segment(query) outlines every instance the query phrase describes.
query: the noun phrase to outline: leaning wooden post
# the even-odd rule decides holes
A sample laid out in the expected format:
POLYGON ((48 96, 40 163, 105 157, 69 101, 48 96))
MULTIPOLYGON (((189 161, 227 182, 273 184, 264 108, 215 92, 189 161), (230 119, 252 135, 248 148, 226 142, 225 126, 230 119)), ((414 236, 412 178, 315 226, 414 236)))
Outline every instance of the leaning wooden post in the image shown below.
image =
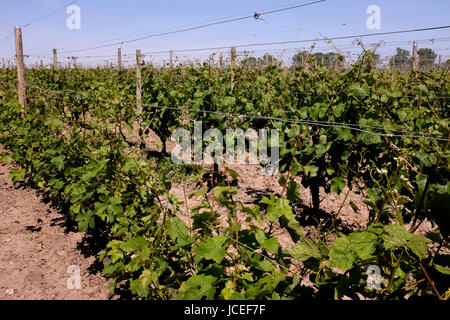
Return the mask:
POLYGON ((22 33, 21 28, 17 25, 14 29, 15 37, 16 59, 17 72, 18 84, 18 94, 19 102, 24 109, 26 106, 26 92, 25 73, 24 58, 23 54, 22 33))
POLYGON ((232 47, 231 50, 231 92, 235 91, 234 90, 234 69, 236 62, 236 47, 232 47))
POLYGON ((142 111, 142 86, 141 65, 141 50, 136 50, 136 96, 137 110, 137 114, 140 115, 142 111))
POLYGON ((53 49, 53 68, 56 69, 58 68, 57 51, 57 49, 53 49))
POLYGON ((413 71, 417 71, 419 67, 419 61, 417 51, 418 46, 416 41, 415 40, 413 44, 412 65, 412 69, 413 71))
POLYGON ((334 73, 336 76, 336 73, 340 71, 339 61, 340 60, 335 57, 334 60, 334 73))
POLYGON ((118 50, 118 68, 121 69, 122 67, 122 58, 121 51, 121 47, 119 47, 118 50))
POLYGON ((134 121, 133 128, 133 132, 138 133, 139 138, 139 146, 142 147, 143 137, 143 131, 140 124, 140 118, 143 110, 142 107, 142 86, 141 63, 142 54, 141 56, 141 50, 136 50, 136 121, 134 121))
POLYGON ((234 67, 236 62, 236 47, 232 47, 231 50, 231 67, 234 67))
POLYGON ((441 68, 442 60, 442 55, 439 55, 438 69, 440 72, 441 68))
POLYGON ((307 52, 302 52, 302 69, 303 69, 305 73, 306 72, 309 70, 309 53, 307 52))

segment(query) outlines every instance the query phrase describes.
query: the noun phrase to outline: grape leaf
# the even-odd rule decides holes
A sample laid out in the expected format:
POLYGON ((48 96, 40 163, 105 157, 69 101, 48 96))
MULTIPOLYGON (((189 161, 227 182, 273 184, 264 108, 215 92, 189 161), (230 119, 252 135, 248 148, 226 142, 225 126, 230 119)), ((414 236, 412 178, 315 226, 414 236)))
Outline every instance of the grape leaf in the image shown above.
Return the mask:
POLYGON ((203 259, 209 259, 213 260, 217 263, 221 263, 226 254, 226 249, 224 245, 227 240, 226 236, 215 236, 204 242, 198 244, 194 251, 195 255, 194 262, 199 263, 203 259))
POLYGON ((181 284, 178 294, 172 299, 177 300, 201 300, 204 296, 208 300, 213 300, 216 290, 213 284, 216 282, 217 278, 212 276, 198 275, 194 275, 185 282, 181 284))

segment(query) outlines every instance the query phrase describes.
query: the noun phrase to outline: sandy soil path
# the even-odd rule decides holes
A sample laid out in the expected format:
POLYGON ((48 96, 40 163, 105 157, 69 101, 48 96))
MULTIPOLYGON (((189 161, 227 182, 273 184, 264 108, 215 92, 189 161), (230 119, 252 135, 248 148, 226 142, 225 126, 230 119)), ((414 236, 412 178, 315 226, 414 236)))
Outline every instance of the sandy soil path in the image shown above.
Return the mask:
POLYGON ((85 234, 68 231, 61 216, 56 210, 45 204, 35 190, 28 188, 14 186, 8 175, 12 167, 0 162, 0 299, 75 299, 79 300, 108 299, 107 281, 93 266, 96 258, 86 248, 85 234), (77 283, 69 280, 76 276, 77 268, 73 267, 73 273, 67 273, 69 266, 77 266, 79 270, 81 289, 69 289, 67 283, 77 283))

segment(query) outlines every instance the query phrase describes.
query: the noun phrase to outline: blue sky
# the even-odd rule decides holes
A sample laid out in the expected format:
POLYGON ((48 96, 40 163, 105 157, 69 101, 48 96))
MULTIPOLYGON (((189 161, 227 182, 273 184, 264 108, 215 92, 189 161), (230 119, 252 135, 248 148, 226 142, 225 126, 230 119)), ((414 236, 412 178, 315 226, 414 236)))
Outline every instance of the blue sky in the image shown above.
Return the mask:
MULTIPOLYGON (((139 47, 144 53, 149 52, 246 44, 251 43, 310 39, 439 26, 450 25, 450 0, 412 0, 329 0, 313 5, 263 16, 264 22, 252 19, 230 23, 184 33, 152 38, 123 45, 123 53, 131 54, 126 58, 132 63, 134 51, 139 47), (367 16, 366 10, 369 5, 378 5, 381 10, 381 30, 369 30, 366 25, 367 16)), ((192 1, 170 0, 162 1, 128 0, 79 0, 76 4, 81 8, 81 30, 69 30, 66 26, 66 21, 69 16, 64 9, 23 29, 24 53, 32 56, 26 59, 28 63, 42 59, 47 63, 54 47, 60 52, 110 43, 104 40, 118 39, 125 40, 154 32, 175 30, 179 27, 201 24, 226 18, 243 16, 270 9, 303 3, 308 1, 286 0, 282 1, 254 0, 238 1, 234 0, 222 1, 200 0, 192 1)), ((23 0, 9 2, 3 5, 0 18, 0 57, 9 58, 14 55, 14 37, 2 41, 13 29, 14 25, 23 25, 71 2, 70 0, 23 0)), ((383 57, 391 55, 398 46, 411 51, 412 45, 408 41, 447 37, 449 40, 419 42, 419 46, 432 48, 446 60, 450 58, 450 28, 442 30, 363 38, 364 43, 372 43, 384 40, 387 44, 377 50, 383 57)), ((312 43, 245 48, 256 56, 262 56, 265 51, 285 60, 289 59, 297 49, 308 49, 312 43)), ((83 63, 102 63, 107 59, 115 62, 116 46, 112 47, 60 55, 62 61, 66 61, 65 55, 81 55, 83 63), (96 57, 109 54, 113 57, 96 57)), ((335 46, 345 53, 359 52, 350 39, 334 42, 335 46)), ((179 60, 206 57, 214 51, 176 53, 179 60)), ((315 51, 328 52, 334 48, 322 41, 317 41, 315 51)), ((155 61, 169 58, 167 53, 146 57, 155 61)))

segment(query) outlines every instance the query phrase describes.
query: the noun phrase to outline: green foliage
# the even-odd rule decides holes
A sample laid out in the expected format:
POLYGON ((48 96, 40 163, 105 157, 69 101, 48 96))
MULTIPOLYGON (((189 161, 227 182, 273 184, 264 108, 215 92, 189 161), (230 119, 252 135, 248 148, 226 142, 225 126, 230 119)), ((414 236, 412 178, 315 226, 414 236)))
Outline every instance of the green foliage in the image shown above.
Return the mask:
MULTIPOLYGON (((124 283, 132 294, 148 299, 286 299, 315 298, 338 299, 346 295, 357 299, 356 293, 381 299, 403 299, 407 294, 414 298, 435 295, 418 263, 430 271, 438 284, 449 274, 449 262, 429 250, 429 245, 448 247, 449 169, 448 143, 429 139, 385 135, 405 131, 443 138, 449 137, 448 102, 441 92, 450 92, 447 73, 433 71, 413 75, 372 69, 376 56, 367 53, 349 70, 335 72, 327 68, 340 59, 337 55, 308 56, 304 53, 296 56, 296 63, 309 62, 309 70, 281 68, 277 65, 260 68, 215 68, 208 65, 184 68, 158 69, 152 66, 143 66, 143 113, 137 115, 135 105, 117 101, 135 101, 135 83, 133 70, 81 69, 27 70, 27 82, 39 87, 70 92, 66 95, 29 87, 29 104, 24 114, 8 84, 16 82, 13 70, 0 70, 0 142, 11 154, 2 154, 3 160, 16 166, 10 175, 14 182, 26 181, 45 190, 69 221, 76 222, 80 231, 100 231, 107 236, 107 244, 99 255, 105 266, 103 273, 109 279, 112 292, 124 283), (204 170, 194 173, 196 166, 177 167, 164 158, 164 148, 158 158, 147 156, 145 147, 128 140, 126 134, 136 121, 141 128, 150 128, 158 135, 164 147, 174 128, 183 127, 190 131, 195 120, 203 122, 203 126, 223 130, 234 128, 277 128, 280 132, 280 185, 285 189, 283 195, 265 194, 259 203, 248 205, 236 200, 237 188, 224 182, 210 189, 203 185, 204 170), (320 190, 341 194, 343 189, 363 185, 362 195, 369 210, 369 225, 347 232, 336 223, 317 222, 317 236, 302 227, 300 188, 295 179, 310 190, 313 206, 312 220, 317 221, 320 207, 320 190), (202 202, 185 212, 185 204, 170 193, 171 183, 182 183, 192 179, 202 185, 187 198, 200 197, 202 202), (384 280, 381 291, 375 292, 366 287, 367 266, 380 265, 384 280), (425 219, 437 225, 436 232, 425 236, 418 234, 417 228, 425 219), (272 225, 286 232, 294 243, 290 250, 276 237, 272 225), (273 118, 296 119, 325 124, 340 123, 336 126, 283 122, 273 118), (307 274, 314 287, 307 289, 299 274, 307 274), (157 105, 176 107, 182 110, 152 108, 157 105), (230 114, 260 115, 243 119, 230 114)), ((358 213, 362 206, 349 200, 352 210, 358 213)), ((236 181, 237 173, 227 167, 226 172, 236 181)))
POLYGON ((217 263, 220 264, 226 254, 226 248, 224 245, 227 240, 227 238, 223 236, 215 236, 205 242, 200 243, 194 250, 195 257, 194 262, 199 263, 203 259, 209 259, 213 260, 217 263))
POLYGON ((180 286, 179 293, 173 298, 176 300, 201 300, 205 297, 208 301, 214 299, 215 291, 216 291, 213 285, 217 280, 214 276, 196 275, 190 278, 180 286))
POLYGON ((377 235, 369 232, 355 232, 347 236, 341 237, 336 240, 333 245, 330 252, 330 258, 329 263, 330 267, 334 267, 343 270, 347 270, 352 268, 358 259, 363 260, 371 259, 376 250, 377 235))

